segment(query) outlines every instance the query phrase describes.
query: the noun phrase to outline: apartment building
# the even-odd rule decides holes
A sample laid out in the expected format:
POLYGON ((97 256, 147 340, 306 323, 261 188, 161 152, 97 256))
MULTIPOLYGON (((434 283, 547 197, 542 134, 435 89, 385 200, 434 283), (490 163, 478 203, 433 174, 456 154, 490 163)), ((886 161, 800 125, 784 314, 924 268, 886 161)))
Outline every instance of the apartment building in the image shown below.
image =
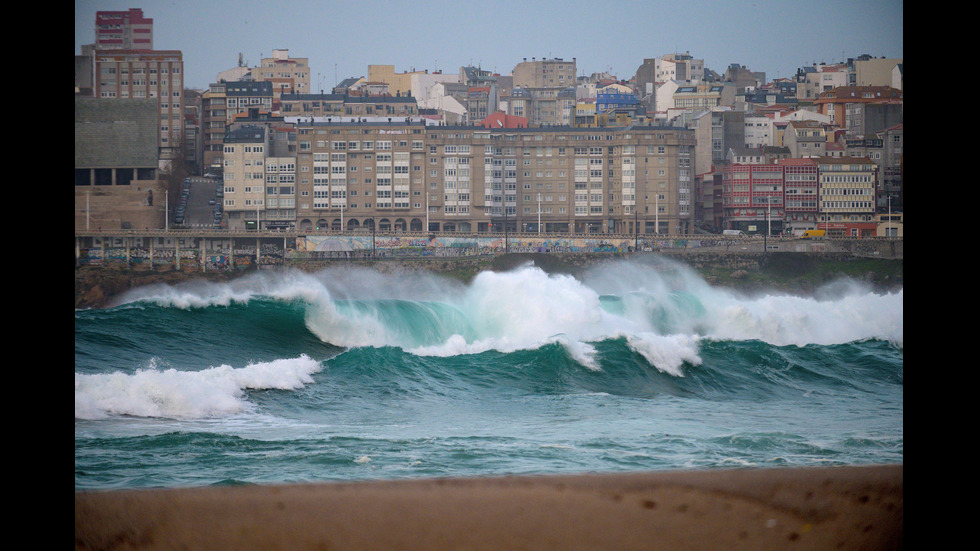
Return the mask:
POLYGON ((818 168, 818 229, 825 229, 828 235, 856 237, 874 236, 876 232, 876 194, 879 170, 875 162, 867 158, 847 157, 822 157, 814 160, 818 168))
POLYGON ((782 134, 783 145, 789 149, 791 157, 801 158, 806 157, 818 157, 826 155, 827 151, 828 134, 824 125, 815 121, 805 120, 801 121, 790 121, 782 134))
POLYGON ((722 200, 726 229, 734 229, 753 234, 775 234, 782 233, 785 216, 784 193, 784 167, 779 164, 729 164, 721 168, 722 184, 722 200))
POLYGON ((818 164, 812 159, 781 159, 776 162, 783 167, 784 177, 784 190, 785 224, 784 229, 787 234, 800 235, 807 230, 817 229, 818 201, 818 164))
POLYGON ((729 149, 738 148, 745 146, 745 121, 746 113, 723 108, 718 108, 698 114, 692 122, 698 145, 696 153, 697 158, 696 169, 698 174, 710 173, 713 165, 725 162, 729 149))
POLYGON ((284 94, 281 98, 281 113, 287 117, 295 117, 330 118, 335 120, 364 117, 383 117, 402 118, 419 116, 418 105, 414 97, 398 95, 315 94, 284 94))
POLYGON ((847 113, 849 104, 862 103, 903 103, 903 91, 887 86, 845 86, 832 89, 819 95, 813 102, 819 113, 830 117, 830 122, 840 127, 844 127, 847 122, 847 113))
POLYGON ((261 59, 260 66, 250 69, 252 81, 271 83, 274 101, 278 101, 281 95, 289 93, 307 94, 311 92, 310 85, 310 70, 308 58, 290 58, 288 49, 274 49, 271 57, 261 59))
POLYGON ((896 67, 900 67, 903 63, 903 58, 875 58, 865 55, 853 60, 851 63, 853 67, 853 78, 851 84, 858 86, 892 86, 894 82, 894 78, 893 73, 896 67))
POLYGON ((207 170, 220 172, 223 165, 222 161, 226 128, 237 118, 244 116, 255 110, 270 112, 273 108, 273 87, 271 82, 236 81, 227 82, 224 81, 210 84, 208 90, 201 95, 201 137, 202 147, 201 164, 207 170))
POLYGON ((851 72, 846 64, 836 64, 832 65, 821 64, 817 65, 804 67, 798 70, 795 78, 797 86, 795 95, 799 103, 811 103, 821 94, 835 88, 849 85, 851 72))
POLYGON ((95 49, 102 50, 153 50, 153 19, 144 17, 142 9, 134 8, 124 11, 97 11, 95 23, 95 49))
POLYGON ((226 118, 226 124, 231 123, 239 114, 247 114, 250 109, 257 108, 263 111, 272 111, 274 103, 274 88, 272 82, 266 81, 235 81, 225 83, 224 88, 226 104, 225 114, 226 118))
POLYGON ((224 141, 222 162, 223 166, 223 210, 225 214, 228 228, 234 230, 262 228, 261 217, 265 204, 266 158, 270 149, 268 130, 261 126, 244 126, 227 132, 224 141))
POLYGON ((694 110, 707 109, 723 106, 730 106, 734 104, 735 94, 735 87, 726 83, 709 83, 703 82, 697 84, 680 86, 673 92, 673 107, 679 109, 690 109, 694 110))
POLYGON ((180 148, 183 137, 183 60, 181 51, 169 50, 133 50, 112 49, 93 51, 94 97, 102 99, 146 98, 157 100, 159 108, 159 117, 156 129, 160 150, 161 168, 166 167, 180 148))
POLYGON ((684 82, 697 82, 704 79, 704 59, 695 59, 688 53, 667 54, 660 58, 650 58, 644 59, 643 64, 636 70, 636 85, 642 97, 653 94, 658 84, 673 80, 684 82))
POLYGON ((555 88, 562 89, 576 85, 576 58, 569 61, 558 58, 537 60, 533 58, 529 63, 526 58, 516 65, 512 72, 514 87, 521 87, 533 89, 548 88, 555 88))
POLYGON ((226 88, 225 82, 218 82, 210 85, 208 90, 204 91, 201 96, 201 121, 200 130, 202 145, 201 162, 206 171, 216 171, 220 173, 222 164, 224 133, 228 122, 226 88))
POLYGON ((359 229, 468 232, 515 231, 571 232, 584 234, 627 233, 688 233, 692 229, 693 132, 683 129, 646 126, 596 129, 564 127, 508 128, 427 125, 422 121, 363 122, 304 120, 297 122, 298 154, 297 158, 296 221, 299 230, 332 229, 359 229))

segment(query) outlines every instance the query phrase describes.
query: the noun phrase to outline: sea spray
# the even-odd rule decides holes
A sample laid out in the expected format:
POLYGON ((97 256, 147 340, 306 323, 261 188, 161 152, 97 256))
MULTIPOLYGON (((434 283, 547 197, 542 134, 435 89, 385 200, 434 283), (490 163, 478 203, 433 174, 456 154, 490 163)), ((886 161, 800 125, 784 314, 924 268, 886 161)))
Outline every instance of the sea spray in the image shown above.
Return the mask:
POLYGON ((180 418, 201 418, 227 416, 239 413, 251 408, 244 395, 245 389, 266 389, 295 390, 313 382, 311 375, 320 369, 320 363, 305 355, 295 358, 256 363, 239 368, 223 365, 198 371, 186 371, 173 368, 159 369, 154 360, 148 366, 133 373, 75 374, 75 419, 94 419, 123 415, 141 417, 180 418))

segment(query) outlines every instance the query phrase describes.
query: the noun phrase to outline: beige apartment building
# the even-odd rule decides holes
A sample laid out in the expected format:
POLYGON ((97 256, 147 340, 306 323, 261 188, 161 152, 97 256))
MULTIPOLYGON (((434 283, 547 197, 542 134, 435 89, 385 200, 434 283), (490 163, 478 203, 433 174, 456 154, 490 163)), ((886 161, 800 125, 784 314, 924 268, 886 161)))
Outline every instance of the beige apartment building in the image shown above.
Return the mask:
POLYGON ((237 230, 246 229, 257 229, 257 223, 261 220, 262 210, 266 208, 265 197, 266 161, 271 149, 268 130, 261 126, 245 126, 227 132, 224 142, 222 163, 223 167, 223 209, 229 229, 237 230))
POLYGON ((643 126, 608 128, 544 127, 517 129, 426 125, 422 122, 299 121, 296 127, 298 150, 296 165, 296 228, 302 231, 341 230, 488 232, 555 232, 585 234, 619 233, 678 234, 692 232, 694 132, 680 128, 643 126))
POLYGON ((517 64, 512 71, 513 87, 536 88, 563 88, 576 85, 576 58, 569 61, 558 58, 537 60, 533 58, 529 63, 525 57, 522 62, 517 64))
POLYGON ((795 158, 822 157, 827 153, 828 134, 823 124, 815 121, 805 120, 801 121, 790 121, 783 133, 783 145, 789 149, 790 157, 795 158))
POLYGON ((183 138, 183 60, 181 51, 165 50, 94 50, 93 55, 93 96, 102 99, 153 99, 158 102, 159 112, 157 135, 160 151, 161 168, 168 164, 179 149, 183 138))
POLYGON ((878 177, 878 166, 872 159, 853 157, 822 157, 814 160, 818 168, 818 210, 818 229, 825 229, 828 235, 858 237, 875 236, 877 230, 876 203, 876 193, 878 177))
POLYGON ((281 95, 293 93, 306 94, 311 92, 310 85, 310 70, 308 58, 290 58, 288 49, 274 49, 271 57, 263 58, 259 66, 251 69, 251 76, 254 81, 271 83, 274 96, 277 102, 281 95))

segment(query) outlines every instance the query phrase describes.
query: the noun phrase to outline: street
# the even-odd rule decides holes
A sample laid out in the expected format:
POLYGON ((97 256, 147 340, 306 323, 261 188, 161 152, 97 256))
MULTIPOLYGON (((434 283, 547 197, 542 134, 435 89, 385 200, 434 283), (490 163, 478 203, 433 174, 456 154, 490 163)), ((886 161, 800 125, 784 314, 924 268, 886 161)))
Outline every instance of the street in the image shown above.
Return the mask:
POLYGON ((188 178, 190 185, 186 198, 183 193, 178 198, 178 203, 175 210, 176 214, 173 220, 176 227, 193 228, 214 228, 219 227, 222 201, 217 192, 217 187, 221 181, 200 176, 193 176, 188 178))

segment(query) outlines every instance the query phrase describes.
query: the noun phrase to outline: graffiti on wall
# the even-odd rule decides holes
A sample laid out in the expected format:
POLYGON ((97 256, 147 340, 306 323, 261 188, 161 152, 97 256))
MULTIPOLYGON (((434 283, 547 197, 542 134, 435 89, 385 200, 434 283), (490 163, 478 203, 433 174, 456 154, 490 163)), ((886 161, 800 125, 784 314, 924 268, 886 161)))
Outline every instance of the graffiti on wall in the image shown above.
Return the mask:
MULTIPOLYGON (((306 236, 297 238, 296 252, 333 252, 376 251, 401 256, 456 256, 500 253, 506 250, 513 252, 632 252, 635 243, 634 239, 603 239, 591 237, 549 238, 523 237, 506 239, 499 237, 433 237, 429 238, 390 236, 379 237, 365 236, 306 236)), ((639 239, 639 246, 649 245, 646 239, 639 239)))

